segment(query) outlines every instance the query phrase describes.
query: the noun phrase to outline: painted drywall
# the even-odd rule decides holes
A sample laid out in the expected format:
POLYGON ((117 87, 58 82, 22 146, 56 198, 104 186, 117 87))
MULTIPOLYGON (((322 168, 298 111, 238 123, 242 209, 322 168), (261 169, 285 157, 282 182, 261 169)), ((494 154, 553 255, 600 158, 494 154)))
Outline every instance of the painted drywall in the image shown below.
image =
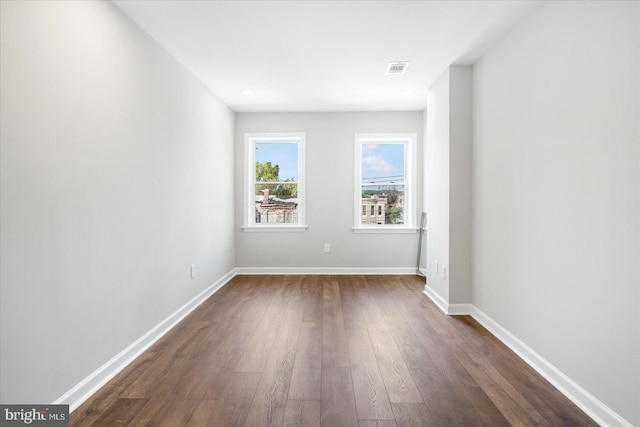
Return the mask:
POLYGON ((233 169, 233 113, 110 2, 43 2, 1 1, 1 11, 1 299, 1 403, 51 403, 235 266, 233 199, 233 169), (190 279, 191 264, 196 265, 196 279, 190 279))
MULTIPOLYGON (((237 263, 239 267, 277 268, 281 267, 316 268, 415 268, 419 234, 357 234, 353 232, 354 137, 355 133, 417 133, 417 160, 422 158, 421 148, 422 116, 421 112, 381 113, 240 113, 236 114, 235 138, 236 142, 236 173, 235 177, 236 199, 236 223, 237 263), (306 167, 307 219, 308 230, 304 232, 272 233, 248 233, 241 230, 243 223, 244 155, 244 134, 263 132, 306 132, 306 167), (331 254, 323 253, 323 243, 331 243, 331 254)), ((422 188, 417 187, 416 217, 420 211, 422 188)), ((418 166, 417 184, 422 183, 421 167, 418 166)))
POLYGON ((450 288, 449 303, 454 304, 462 304, 471 302, 471 224, 472 220, 471 209, 472 196, 471 192, 472 184, 472 107, 472 67, 456 65, 449 68, 449 105, 450 111, 449 118, 450 134, 449 148, 450 152, 449 181, 449 205, 450 223, 449 262, 450 288))
POLYGON ((443 267, 449 267, 449 184, 450 149, 449 142, 450 136, 449 69, 428 89, 427 108, 424 113, 424 128, 425 138, 424 151, 425 203, 427 215, 426 261, 427 269, 427 286, 441 298, 445 303, 449 303, 449 276, 441 277, 443 267))
POLYGON ((472 67, 455 65, 448 68, 430 89, 428 93, 428 107, 425 113, 426 140, 425 145, 425 175, 426 201, 428 216, 427 260, 427 286, 447 304, 466 304, 471 302, 471 181, 472 147, 472 67), (442 277, 442 268, 446 266, 446 275, 442 277), (439 264, 436 272, 436 260, 439 264))
POLYGON ((474 65, 473 246, 473 304, 633 425, 640 425, 640 399, 639 202, 639 60, 638 39, 640 2, 544 2, 524 21, 474 65))

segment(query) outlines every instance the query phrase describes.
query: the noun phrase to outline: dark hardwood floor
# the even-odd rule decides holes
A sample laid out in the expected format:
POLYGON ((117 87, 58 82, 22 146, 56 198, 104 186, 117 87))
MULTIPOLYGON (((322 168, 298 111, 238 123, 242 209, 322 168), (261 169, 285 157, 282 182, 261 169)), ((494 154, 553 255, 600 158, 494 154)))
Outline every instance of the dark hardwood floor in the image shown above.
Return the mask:
POLYGON ((423 293, 424 281, 414 276, 238 276, 215 294, 92 397, 71 414, 71 426, 361 426, 593 426, 598 425, 469 316, 445 317, 423 293))

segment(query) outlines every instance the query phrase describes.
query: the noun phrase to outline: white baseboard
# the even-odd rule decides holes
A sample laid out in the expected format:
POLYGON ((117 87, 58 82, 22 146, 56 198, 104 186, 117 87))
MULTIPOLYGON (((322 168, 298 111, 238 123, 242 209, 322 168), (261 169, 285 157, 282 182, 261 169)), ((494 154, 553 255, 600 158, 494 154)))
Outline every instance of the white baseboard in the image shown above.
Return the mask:
POLYGON ((427 285, 425 285, 424 294, 431 299, 434 303, 444 314, 448 314, 448 308, 449 304, 437 293, 431 288, 427 285))
POLYGON ((238 267, 235 274, 252 275, 416 275, 416 267, 238 267))
POLYGON ((473 305, 471 304, 449 304, 448 309, 448 315, 472 315, 473 309, 473 305))
POLYGON ((229 281, 237 274, 235 268, 203 291, 123 350, 55 401, 53 404, 69 404, 71 413, 122 370, 190 313, 229 281))
POLYGON ((475 306, 469 304, 472 309, 472 317, 488 330, 561 392, 595 421, 602 426, 621 427, 632 427, 632 424, 627 421, 599 400, 540 355, 475 306))
POLYGON ((450 304, 446 301, 440 295, 427 285, 425 286, 424 294, 427 295, 442 312, 447 315, 472 315, 473 305, 471 304, 450 304))

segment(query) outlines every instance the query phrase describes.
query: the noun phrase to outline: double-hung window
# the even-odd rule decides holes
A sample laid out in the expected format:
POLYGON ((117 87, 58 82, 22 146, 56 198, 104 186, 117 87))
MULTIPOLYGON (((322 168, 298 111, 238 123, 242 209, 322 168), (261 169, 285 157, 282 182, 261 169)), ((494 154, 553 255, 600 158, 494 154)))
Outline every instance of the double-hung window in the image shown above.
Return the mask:
POLYGON ((305 149, 305 133, 265 133, 263 134, 245 134, 245 164, 244 231, 302 231, 306 229, 305 220, 305 187, 304 183, 305 149))
POLYGON ((354 232, 413 232, 415 227, 414 222, 415 192, 415 134, 355 134, 355 180, 354 203, 354 232))

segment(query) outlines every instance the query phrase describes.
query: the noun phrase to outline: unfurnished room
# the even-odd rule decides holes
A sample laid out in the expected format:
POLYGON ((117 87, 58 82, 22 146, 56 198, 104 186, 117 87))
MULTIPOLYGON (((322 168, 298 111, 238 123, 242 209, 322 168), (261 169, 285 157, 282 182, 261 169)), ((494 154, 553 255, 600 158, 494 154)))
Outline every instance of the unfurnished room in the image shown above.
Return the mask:
POLYGON ((0 426, 397 426, 640 426, 640 1, 488 0, 467 1, 343 0, 0 0, 0 426))

